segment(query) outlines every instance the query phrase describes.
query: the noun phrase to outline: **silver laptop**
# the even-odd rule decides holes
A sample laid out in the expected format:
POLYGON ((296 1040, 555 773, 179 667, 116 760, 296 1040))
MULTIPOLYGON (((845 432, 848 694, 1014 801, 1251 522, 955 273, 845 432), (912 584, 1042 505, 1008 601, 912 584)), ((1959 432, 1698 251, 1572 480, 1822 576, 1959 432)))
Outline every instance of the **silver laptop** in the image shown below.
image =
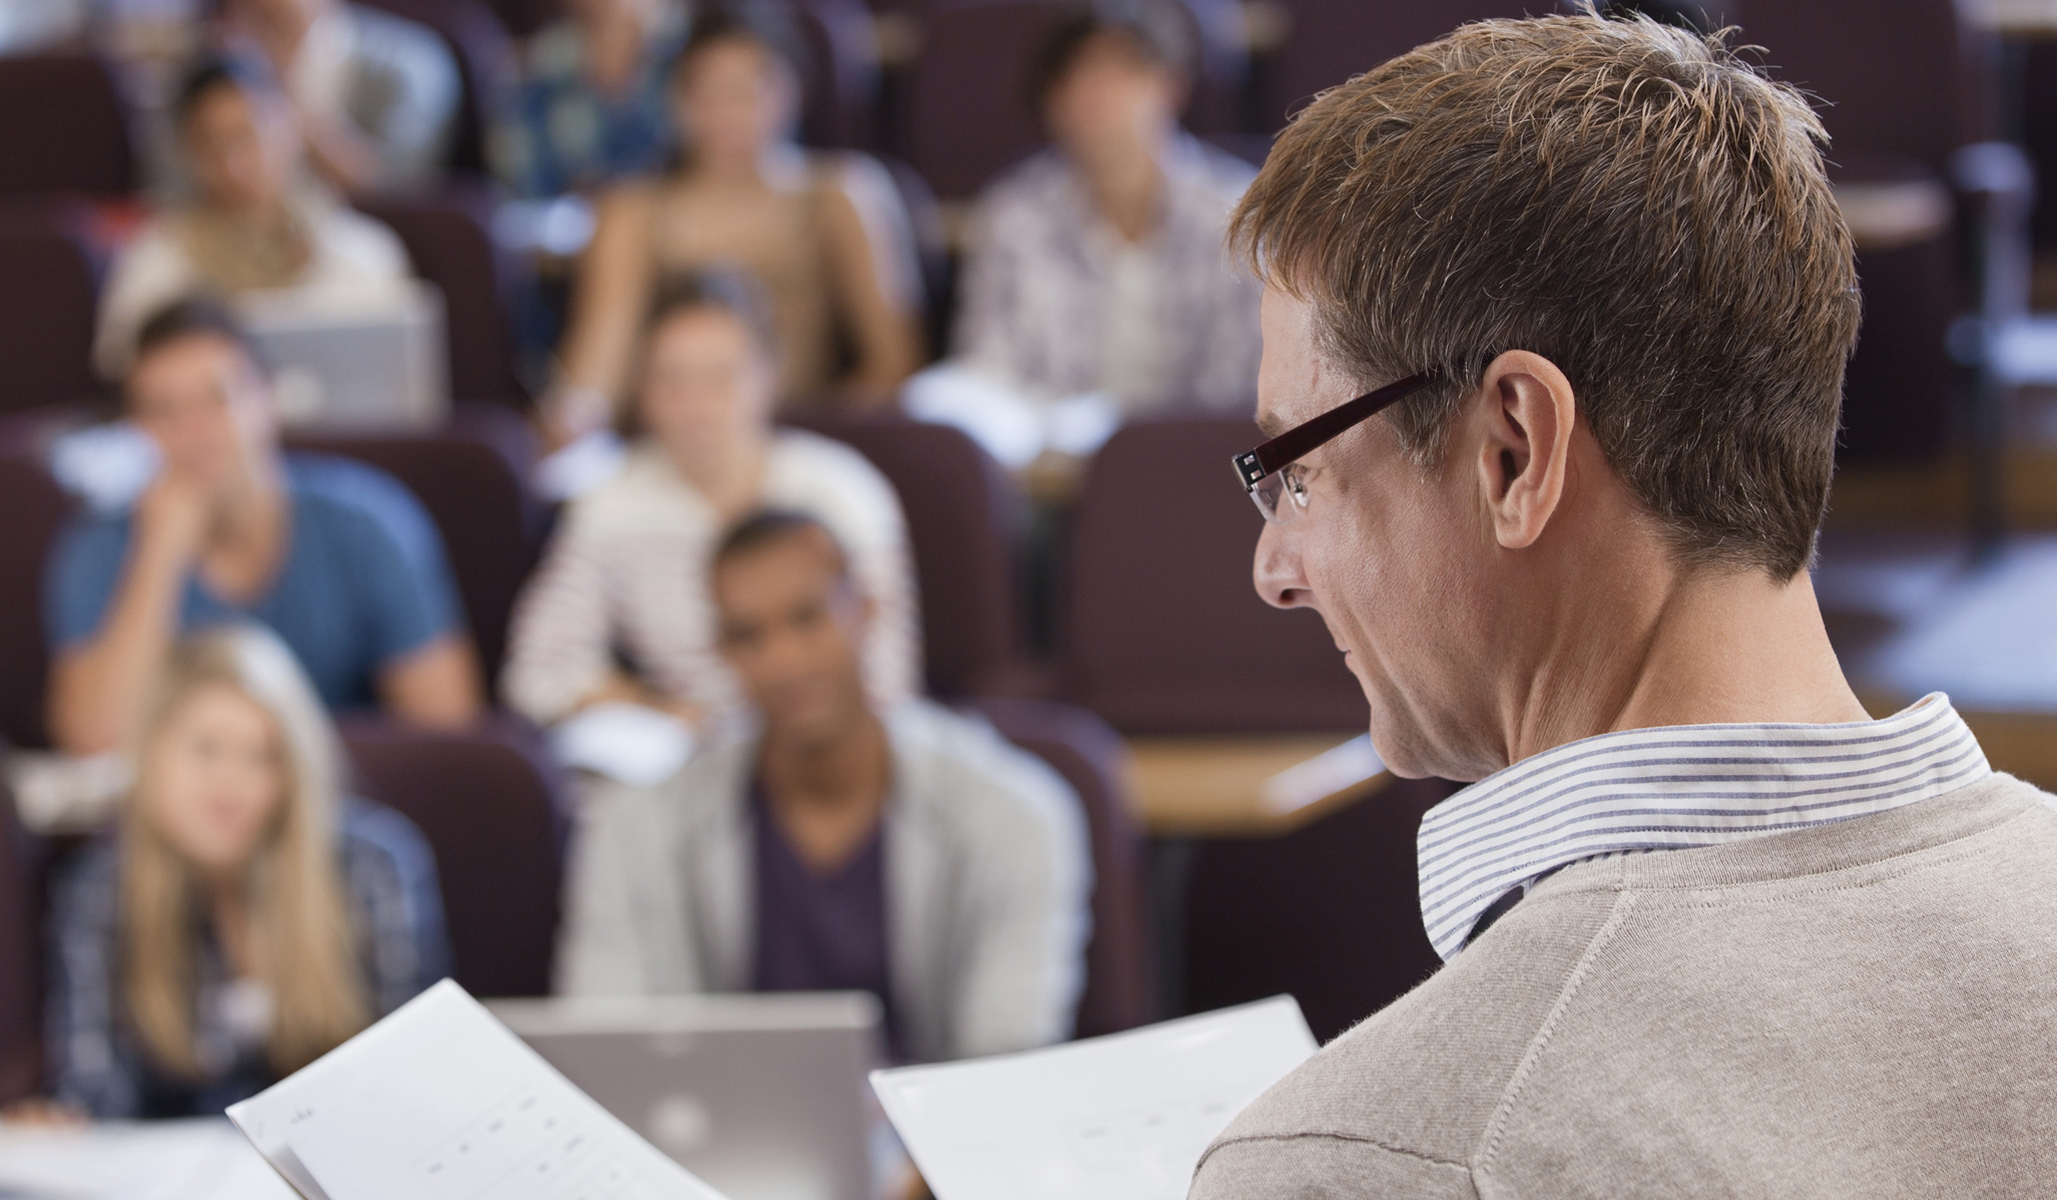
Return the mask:
POLYGON ((488 1002, 489 1009, 543 1057, 598 1103, 732 1200, 871 1200, 874 1191, 870 1136, 872 1107, 866 1076, 879 1059, 881 1006, 870 994, 838 992, 675 997, 627 1000, 550 999, 488 1002))
POLYGON ((435 288, 416 282, 409 287, 402 302, 354 310, 334 310, 287 303, 246 302, 238 307, 247 331, 273 369, 275 389, 283 422, 292 427, 363 431, 432 429, 444 424, 450 408, 443 300, 435 288))

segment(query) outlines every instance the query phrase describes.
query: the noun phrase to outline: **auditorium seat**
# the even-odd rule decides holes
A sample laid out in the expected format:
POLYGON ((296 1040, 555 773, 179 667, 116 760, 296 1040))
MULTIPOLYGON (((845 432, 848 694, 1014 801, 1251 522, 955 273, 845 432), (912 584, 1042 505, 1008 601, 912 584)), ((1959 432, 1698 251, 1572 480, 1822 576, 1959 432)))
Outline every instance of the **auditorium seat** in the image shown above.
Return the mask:
POLYGON ((1470 21, 1496 17, 1516 18, 1553 11, 1552 0, 1438 0, 1434 4, 1415 0, 1281 0, 1292 26, 1269 64, 1274 83, 1266 103, 1268 115, 1277 120, 1303 107, 1314 95, 1470 21))
POLYGON ((39 849, 17 821, 13 796, 0 778, 0 1108, 40 1091, 43 1031, 42 1014, 42 953, 39 849))
POLYGON ((92 397, 98 388, 90 360, 96 312, 96 285, 93 266, 84 247, 55 220, 25 215, 0 219, 0 413, 78 403, 92 397))
POLYGON ((138 183, 128 117, 117 82, 108 66, 92 54, 54 53, 15 57, 0 56, 0 198, 67 193, 98 197, 128 196, 138 183))
POLYGON ((492 439, 513 416, 486 410, 470 414, 477 424, 458 423, 446 433, 291 437, 288 448, 339 455, 368 463, 394 475, 416 495, 438 527, 478 653, 486 693, 490 695, 504 655, 509 619, 517 594, 537 560, 542 514, 523 485, 519 468, 492 439))
POLYGON ((1421 925, 1416 868, 1416 836, 1422 815, 1457 787, 1442 780, 1399 780, 1326 818, 1278 838, 1199 842, 1185 891, 1184 1010, 1199 1012, 1288 992, 1296 997, 1317 1039, 1328 1041, 1412 988, 1441 965, 1421 925))
MULTIPOLYGON (((1029 90, 1030 59, 1053 30, 1080 7, 1065 0, 923 0, 904 9, 920 30, 920 51, 906 71, 894 132, 894 147, 947 199, 970 197, 998 173, 1035 150, 1045 141, 1029 90)), ((1179 6, 1191 16, 1202 59, 1190 113, 1203 133, 1235 119, 1240 105, 1234 97, 1248 70, 1247 53, 1232 40, 1237 31, 1214 0, 1184 0, 1179 6)))
POLYGON ((790 9, 808 57, 806 87, 799 120, 801 142, 814 147, 870 150, 876 148, 876 121, 880 82, 880 53, 871 11, 859 0, 795 0, 790 9))
POLYGON ((488 5, 515 39, 526 39, 546 25, 562 16, 564 7, 563 0, 487 0, 488 5))
POLYGON ((1019 667, 1016 576, 1012 545, 1022 519, 1018 501, 1003 469, 957 429, 894 417, 868 418, 815 414, 791 418, 791 423, 848 443, 865 455, 893 484, 905 514, 918 577, 926 675, 931 694, 958 697, 1011 688, 1007 677, 1019 667))
POLYGON ((451 396, 460 401, 487 401, 524 409, 529 400, 514 370, 514 343, 509 314, 525 283, 523 262, 498 250, 489 234, 492 199, 482 190, 450 189, 437 196, 418 198, 382 198, 358 202, 357 208, 391 227, 403 242, 416 273, 441 291, 445 304, 446 336, 451 396))
POLYGON ((0 454, 0 581, 0 685, 0 742, 31 748, 48 746, 43 712, 47 670, 41 588, 43 568, 53 542, 75 505, 44 467, 40 458, 27 453, 0 454))
POLYGON ((498 714, 468 733, 436 733, 377 719, 349 719, 341 729, 363 795, 401 811, 423 831, 436 856, 457 982, 479 996, 525 996, 547 994, 558 917, 561 853, 564 834, 561 782, 533 729, 511 717, 498 714))
POLYGON ((500 15, 480 0, 362 0, 374 7, 416 22, 435 31, 443 39, 456 61, 463 93, 443 160, 448 171, 481 178, 489 174, 488 141, 507 110, 519 71, 514 44, 500 15))
POLYGON ((1846 375, 1842 461, 1852 463, 1934 460, 1950 448, 1955 430, 1952 369, 1945 345, 1950 319, 1968 303, 1950 190, 1952 152, 1990 135, 1994 106, 1987 66, 1995 47, 1966 23, 1953 0, 1907 0, 1885 21, 1864 0, 1783 0, 1748 5, 1739 42, 1760 46, 1773 75, 1820 97, 1815 106, 1831 138, 1830 171, 1840 192, 1851 188, 1929 193, 1936 216, 1923 228, 1870 237, 1853 204, 1844 203, 1858 241, 1858 270, 1865 303, 1863 333, 1846 375))
POLYGON ((1248 419, 1152 420, 1127 426, 1108 441, 1091 465, 1071 531, 1059 637, 1061 693, 1098 713, 1123 734, 1261 733, 1364 729, 1365 701, 1319 617, 1311 611, 1276 611, 1259 599, 1251 583, 1252 554, 1263 521, 1231 473, 1230 459, 1262 439, 1248 419))
POLYGON ((1088 824, 1095 876, 1091 907, 1093 929, 1087 952, 1086 980, 1077 1011, 1076 1036, 1091 1037, 1139 1026, 1154 1018, 1154 994, 1143 883, 1144 845, 1125 781, 1125 750, 1118 736, 1094 715, 1075 707, 1025 699, 981 699, 970 706, 1012 742, 1043 759, 1069 782, 1082 799, 1088 824))

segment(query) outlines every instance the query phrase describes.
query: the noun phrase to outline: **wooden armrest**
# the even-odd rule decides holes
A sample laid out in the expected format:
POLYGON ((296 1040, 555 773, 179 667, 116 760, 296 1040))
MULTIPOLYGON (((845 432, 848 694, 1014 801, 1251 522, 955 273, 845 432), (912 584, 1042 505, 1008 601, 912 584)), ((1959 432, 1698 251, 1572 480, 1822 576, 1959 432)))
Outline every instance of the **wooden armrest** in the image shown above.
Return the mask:
POLYGON ((1921 179, 1908 181, 1839 183, 1834 186, 1835 197, 1860 251, 1886 251, 1926 241, 1948 231, 1955 209, 1949 191, 1939 180, 1921 179))

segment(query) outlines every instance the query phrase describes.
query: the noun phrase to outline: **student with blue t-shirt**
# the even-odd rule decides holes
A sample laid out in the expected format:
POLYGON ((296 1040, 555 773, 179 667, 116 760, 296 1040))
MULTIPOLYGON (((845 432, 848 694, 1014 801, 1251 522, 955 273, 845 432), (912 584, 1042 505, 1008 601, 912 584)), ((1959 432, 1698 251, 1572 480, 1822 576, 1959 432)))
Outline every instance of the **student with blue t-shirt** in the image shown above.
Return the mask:
POLYGON ((174 641, 184 629, 255 619, 288 644, 331 709, 381 707, 402 718, 444 727, 468 723, 481 708, 478 671, 436 530, 413 497, 391 477, 358 463, 282 453, 273 391, 244 334, 224 308, 204 300, 184 300, 146 322, 125 385, 129 417, 156 443, 163 467, 130 512, 77 519, 56 544, 45 578, 45 611, 53 657, 48 723, 61 749, 87 755, 124 744, 174 641))

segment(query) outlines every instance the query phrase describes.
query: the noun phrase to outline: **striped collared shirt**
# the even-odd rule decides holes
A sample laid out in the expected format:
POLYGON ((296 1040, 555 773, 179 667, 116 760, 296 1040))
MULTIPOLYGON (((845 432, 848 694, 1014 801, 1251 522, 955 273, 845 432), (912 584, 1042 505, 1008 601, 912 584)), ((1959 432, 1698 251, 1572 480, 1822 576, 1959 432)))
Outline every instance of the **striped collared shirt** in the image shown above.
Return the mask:
POLYGON ((1463 948, 1482 916, 1510 893, 1567 864, 1613 854, 1722 844, 1878 813, 1955 790, 1992 773, 1972 733, 1942 693, 1933 693, 1889 718, 1844 724, 1725 724, 1638 729, 1595 736, 1539 753, 1472 785, 1432 809, 1423 819, 1417 844, 1421 906, 1428 939, 1447 962, 1463 948))

